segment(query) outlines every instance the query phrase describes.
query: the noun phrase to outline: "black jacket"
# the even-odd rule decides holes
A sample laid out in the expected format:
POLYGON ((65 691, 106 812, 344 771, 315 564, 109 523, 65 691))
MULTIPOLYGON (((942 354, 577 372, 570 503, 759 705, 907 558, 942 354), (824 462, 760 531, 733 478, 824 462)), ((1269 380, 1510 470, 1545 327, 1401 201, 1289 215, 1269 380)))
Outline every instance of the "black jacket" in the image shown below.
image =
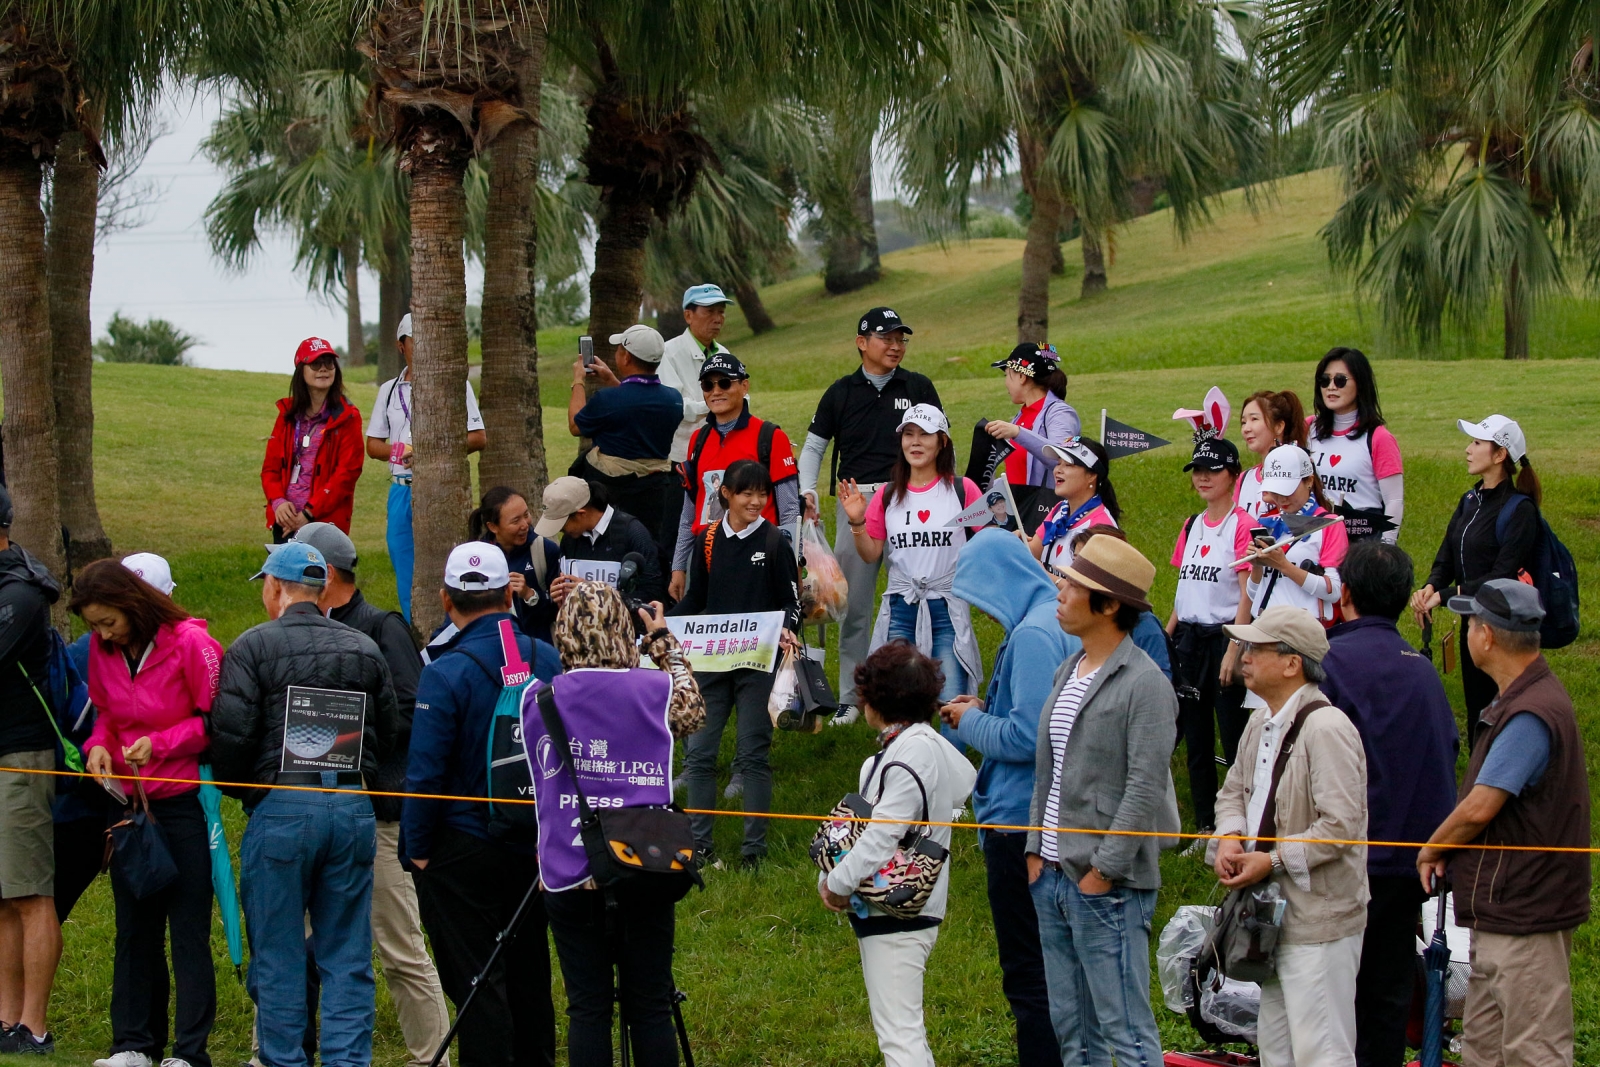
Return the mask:
MULTIPOLYGON (((364 692, 369 698, 363 743, 361 769, 367 781, 374 781, 379 763, 388 755, 395 736, 396 696, 388 667, 377 645, 363 633, 321 615, 312 602, 293 603, 279 619, 253 627, 237 639, 224 656, 219 692, 209 715, 214 773, 218 781, 276 782, 281 761, 288 688, 294 686, 364 692)), ((265 790, 229 790, 251 809, 266 796, 265 790)))
POLYGON ((30 677, 43 690, 50 652, 50 606, 60 598, 60 588, 43 564, 18 545, 14 544, 0 553, 0 756, 26 751, 41 751, 55 748, 58 740, 45 711, 29 682, 30 677))
MULTIPOLYGON (((370 788, 381 791, 404 792, 406 771, 416 692, 422 664, 411 630, 400 613, 380 609, 367 602, 358 589, 346 604, 329 612, 329 617, 363 633, 375 642, 388 665, 396 699, 395 736, 387 756, 379 763, 376 772, 369 780, 370 788)), ((384 821, 399 821, 403 802, 397 797, 372 797, 375 816, 384 821)))
POLYGON ((836 380, 822 395, 808 432, 834 442, 834 459, 829 492, 834 494, 836 478, 854 479, 868 483, 887 481, 901 450, 897 426, 910 406, 924 403, 942 407, 938 393, 929 377, 897 366, 882 390, 877 389, 859 365, 855 371, 836 380))
POLYGON ((611 519, 603 533, 593 541, 586 535, 571 536, 563 534, 560 544, 561 557, 574 560, 599 560, 621 562, 629 552, 638 553, 643 559, 634 593, 643 601, 666 601, 666 582, 663 578, 657 545, 652 535, 642 522, 629 513, 613 507, 611 519))
POLYGON ((792 548, 775 525, 767 521, 745 538, 727 536, 720 521, 694 539, 691 549, 685 596, 667 613, 674 616, 709 614, 741 614, 774 611, 784 611, 783 625, 793 631, 799 631, 798 572, 792 548), (707 533, 713 537, 710 569, 707 565, 705 547, 707 533))
POLYGON ((1427 581, 1446 603, 1452 595, 1473 595, 1485 581, 1502 578, 1517 578, 1518 571, 1531 566, 1540 531, 1538 510, 1530 498, 1519 501, 1508 523, 1504 542, 1497 537, 1496 530, 1502 508, 1515 489, 1508 478, 1491 490, 1484 491, 1480 485, 1464 494, 1451 518, 1427 581))

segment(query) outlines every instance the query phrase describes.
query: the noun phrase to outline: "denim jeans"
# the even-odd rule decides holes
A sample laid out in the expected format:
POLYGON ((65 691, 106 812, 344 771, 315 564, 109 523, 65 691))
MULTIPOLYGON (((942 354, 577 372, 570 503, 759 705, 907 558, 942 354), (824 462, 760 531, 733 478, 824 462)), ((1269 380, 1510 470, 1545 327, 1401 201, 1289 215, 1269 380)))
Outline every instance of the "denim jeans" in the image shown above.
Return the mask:
MULTIPOLYGON (((932 639, 931 658, 938 662, 944 675, 944 680, 940 695, 941 703, 947 702, 964 692, 967 681, 965 673, 955 655, 955 632, 946 602, 943 598, 927 600, 930 615, 932 639)), ((903 639, 915 644, 917 619, 920 608, 919 604, 909 602, 900 594, 887 594, 889 602, 888 640, 903 639)))
POLYGON ((1115 887, 1106 894, 1084 895, 1068 874, 1047 866, 1030 888, 1037 912, 1049 996, 1051 1017, 1066 1067, 1111 1067, 1114 1054, 1117 1067, 1160 1067, 1163 1055, 1150 1001, 1149 938, 1156 905, 1157 891, 1115 887))
POLYGON ((341 793, 274 792, 253 809, 241 842, 241 888, 250 952, 248 991, 257 1005, 261 1061, 274 1067, 304 1067, 308 1061, 302 1042, 308 1024, 305 919, 309 914, 312 931, 311 946, 321 980, 321 1063, 326 1067, 369 1067, 376 1005, 370 915, 377 826, 368 797, 341 793))
POLYGON ((386 543, 396 580, 398 600, 402 614, 409 623, 410 618, 415 551, 414 546, 412 484, 391 482, 388 493, 386 515, 386 543))

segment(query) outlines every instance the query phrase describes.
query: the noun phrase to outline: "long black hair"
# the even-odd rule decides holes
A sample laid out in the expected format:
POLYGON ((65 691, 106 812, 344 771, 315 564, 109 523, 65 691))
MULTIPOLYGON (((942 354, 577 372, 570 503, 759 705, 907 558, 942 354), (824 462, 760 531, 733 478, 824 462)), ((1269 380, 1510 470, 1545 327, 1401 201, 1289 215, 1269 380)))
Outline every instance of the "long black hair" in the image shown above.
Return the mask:
POLYGON ((469 534, 472 540, 478 541, 493 542, 497 539, 488 529, 488 523, 499 523, 502 510, 509 500, 523 495, 511 488, 502 485, 490 488, 482 495, 479 506, 469 516, 469 534))
POLYGON ((1097 477, 1095 495, 1099 496, 1102 504, 1117 522, 1121 523, 1122 513, 1110 475, 1110 460, 1109 453, 1101 442, 1092 438, 1080 436, 1076 441, 1088 448, 1096 457, 1095 464, 1087 469, 1097 477))
POLYGON ((1066 374, 1057 366, 1053 369, 1040 374, 1034 378, 1035 383, 1044 388, 1047 392, 1056 395, 1058 399, 1065 401, 1068 382, 1066 374))
MULTIPOLYGON (((297 364, 291 377, 290 388, 291 406, 287 416, 291 423, 307 414, 311 403, 310 387, 305 381, 303 371, 308 364, 297 364)), ((335 376, 325 401, 325 408, 331 413, 337 409, 336 405, 342 405, 346 400, 342 375, 342 368, 337 356, 330 352, 334 359, 335 376)))
POLYGON ((1350 439, 1356 439, 1384 424, 1373 372, 1369 360, 1359 349, 1344 347, 1333 347, 1320 359, 1313 376, 1313 389, 1316 436, 1323 440, 1334 435, 1334 413, 1326 407, 1319 381, 1329 364, 1340 360, 1344 363, 1357 390, 1357 421, 1349 435, 1350 439))

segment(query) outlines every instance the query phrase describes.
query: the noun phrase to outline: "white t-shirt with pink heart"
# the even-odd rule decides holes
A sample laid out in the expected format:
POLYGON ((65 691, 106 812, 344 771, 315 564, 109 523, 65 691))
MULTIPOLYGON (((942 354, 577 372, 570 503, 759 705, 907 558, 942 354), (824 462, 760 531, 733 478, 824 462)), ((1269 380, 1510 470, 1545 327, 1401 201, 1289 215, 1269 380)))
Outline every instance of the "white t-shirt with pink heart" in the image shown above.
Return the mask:
POLYGON ((1204 512, 1195 516, 1181 528, 1171 560, 1172 565, 1180 569, 1174 602, 1177 621, 1213 625, 1233 623, 1237 619, 1240 585, 1234 563, 1249 551, 1252 517, 1236 506, 1219 523, 1213 524, 1204 512))
POLYGON ((889 507, 887 499, 891 491, 888 485, 875 494, 864 517, 867 535, 884 542, 888 566, 888 592, 921 586, 931 600, 941 598, 952 580, 960 550, 968 538, 967 528, 949 524, 981 495, 976 483, 963 477, 958 484, 940 478, 922 487, 908 486, 906 492, 889 507))

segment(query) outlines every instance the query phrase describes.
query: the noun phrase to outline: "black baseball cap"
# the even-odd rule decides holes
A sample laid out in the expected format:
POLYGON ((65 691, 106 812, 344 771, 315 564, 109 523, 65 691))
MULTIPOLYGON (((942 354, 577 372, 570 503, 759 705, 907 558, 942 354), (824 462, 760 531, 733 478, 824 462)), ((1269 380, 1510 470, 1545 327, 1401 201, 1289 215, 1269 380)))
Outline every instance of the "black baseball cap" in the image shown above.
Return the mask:
POLYGON ((1059 354, 1053 345, 1024 342, 1016 346, 1006 358, 990 364, 991 368, 1014 370, 1031 378, 1037 378, 1042 375, 1051 373, 1058 368, 1059 354))
POLYGON ((868 334, 883 334, 902 330, 909 337, 914 332, 900 317, 895 311, 887 307, 876 307, 865 313, 859 321, 858 336, 864 336, 868 334))
POLYGON ((1190 462, 1183 467, 1184 473, 1195 470, 1214 471, 1227 469, 1237 474, 1241 471, 1241 462, 1237 448, 1229 439, 1218 437, 1209 437, 1196 442, 1190 462))
POLYGON ((744 364, 730 352, 716 352, 703 361, 698 377, 702 380, 711 375, 722 374, 734 380, 746 380, 750 377, 744 364))

